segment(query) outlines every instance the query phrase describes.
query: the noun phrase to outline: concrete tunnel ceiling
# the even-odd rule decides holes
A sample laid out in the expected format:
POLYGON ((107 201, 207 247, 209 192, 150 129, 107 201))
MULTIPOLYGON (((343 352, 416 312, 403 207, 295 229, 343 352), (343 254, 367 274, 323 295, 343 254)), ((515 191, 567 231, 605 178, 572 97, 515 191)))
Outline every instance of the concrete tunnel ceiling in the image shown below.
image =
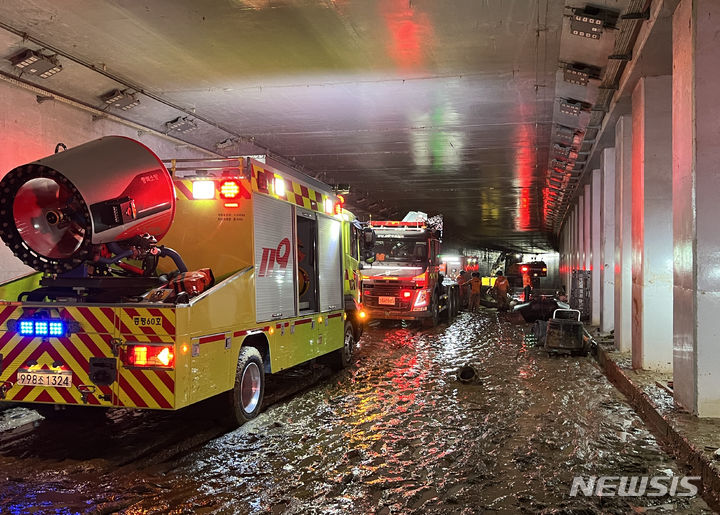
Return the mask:
POLYGON ((551 0, 158 0, 152 2, 77 0, 15 0, 0 3, 0 71, 2 78, 35 86, 224 155, 269 153, 330 184, 349 184, 348 204, 353 210, 380 218, 395 218, 412 209, 445 216, 445 242, 455 246, 534 251, 551 248, 584 175, 582 163, 591 154, 593 129, 601 123, 606 109, 596 109, 598 99, 608 103, 624 59, 608 60, 620 43, 632 45, 647 0, 594 1, 605 24, 597 40, 571 34, 571 18, 588 4, 551 0), (47 79, 21 72, 9 59, 25 48, 55 56, 63 70, 47 79), (115 89, 134 94, 141 104, 125 111, 109 107, 99 97, 115 89), (591 66, 587 86, 566 82, 564 67, 575 62, 591 66), (198 128, 189 132, 170 131, 165 123, 183 116, 193 119, 198 128), (567 99, 577 106, 580 114, 567 114, 567 99))

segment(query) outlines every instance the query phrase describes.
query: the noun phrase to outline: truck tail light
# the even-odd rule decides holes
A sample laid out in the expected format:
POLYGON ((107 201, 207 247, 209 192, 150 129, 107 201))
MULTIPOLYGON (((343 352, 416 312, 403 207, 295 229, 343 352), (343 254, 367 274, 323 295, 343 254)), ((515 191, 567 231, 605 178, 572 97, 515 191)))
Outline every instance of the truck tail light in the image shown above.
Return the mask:
POLYGON ((123 362, 127 365, 133 367, 173 368, 175 359, 174 351, 172 345, 152 345, 136 344, 134 345, 128 345, 123 357, 123 362))
POLYGON ((226 200, 232 200, 237 198, 240 194, 241 189, 239 183, 235 180, 223 180, 220 185, 220 195, 221 199, 226 200))
POLYGON ((528 272, 528 267, 526 266, 522 266, 521 269, 522 272, 524 273, 528 272))
POLYGON ((405 290, 401 292, 401 296, 403 299, 407 299, 411 297, 412 296, 412 292, 408 290, 405 290))
POLYGON ((209 200, 215 198, 215 182, 211 180, 198 180, 192 182, 192 194, 194 200, 209 200))

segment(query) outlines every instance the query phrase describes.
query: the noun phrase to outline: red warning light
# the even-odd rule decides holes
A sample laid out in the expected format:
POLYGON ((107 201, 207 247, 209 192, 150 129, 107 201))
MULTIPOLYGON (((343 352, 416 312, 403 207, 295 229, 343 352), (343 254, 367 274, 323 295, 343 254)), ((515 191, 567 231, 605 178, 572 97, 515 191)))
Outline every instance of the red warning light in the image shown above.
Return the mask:
POLYGON ((239 196, 240 192, 240 185, 237 181, 233 180, 226 180, 221 183, 220 188, 220 197, 226 200, 231 199, 235 199, 239 196))
POLYGON ((333 211, 335 215, 337 215, 341 214, 344 207, 345 201, 345 199, 343 195, 336 195, 336 196, 338 200, 339 201, 334 204, 334 209, 333 211))

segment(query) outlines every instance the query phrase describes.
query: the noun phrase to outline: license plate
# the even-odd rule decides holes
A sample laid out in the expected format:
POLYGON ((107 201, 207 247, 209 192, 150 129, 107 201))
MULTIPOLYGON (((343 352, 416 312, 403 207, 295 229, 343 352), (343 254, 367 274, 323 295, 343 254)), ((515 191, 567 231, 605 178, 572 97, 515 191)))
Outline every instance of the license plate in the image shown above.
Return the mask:
POLYGON ((17 384, 23 386, 34 386, 53 387, 70 388, 72 385, 72 371, 39 371, 19 370, 17 376, 17 384))
POLYGON ((389 296, 380 296, 378 302, 381 305, 395 305, 395 297, 389 296))

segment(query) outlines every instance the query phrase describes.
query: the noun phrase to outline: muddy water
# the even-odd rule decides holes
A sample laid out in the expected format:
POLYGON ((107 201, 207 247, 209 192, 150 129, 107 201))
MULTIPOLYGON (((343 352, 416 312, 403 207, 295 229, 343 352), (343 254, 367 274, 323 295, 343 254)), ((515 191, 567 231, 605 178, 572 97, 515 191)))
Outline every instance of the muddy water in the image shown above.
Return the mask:
POLYGON ((551 358, 525 341, 522 326, 513 325, 492 309, 476 314, 462 314, 451 326, 425 331, 395 324, 371 328, 362 339, 354 366, 330 378, 323 370, 308 368, 283 377, 269 391, 273 403, 258 419, 228 434, 211 418, 212 408, 204 405, 175 415, 116 411, 95 421, 55 421, 18 429, 0 442, 0 505, 2 512, 121 513, 480 513, 486 511, 513 513, 624 513, 633 512, 700 513, 708 509, 700 498, 640 497, 569 497, 573 476, 686 475, 663 451, 635 414, 588 357, 551 358), (467 384, 457 381, 457 368, 468 363, 478 371, 478 380, 467 384), (291 395, 291 390, 303 386, 308 389, 291 395))

